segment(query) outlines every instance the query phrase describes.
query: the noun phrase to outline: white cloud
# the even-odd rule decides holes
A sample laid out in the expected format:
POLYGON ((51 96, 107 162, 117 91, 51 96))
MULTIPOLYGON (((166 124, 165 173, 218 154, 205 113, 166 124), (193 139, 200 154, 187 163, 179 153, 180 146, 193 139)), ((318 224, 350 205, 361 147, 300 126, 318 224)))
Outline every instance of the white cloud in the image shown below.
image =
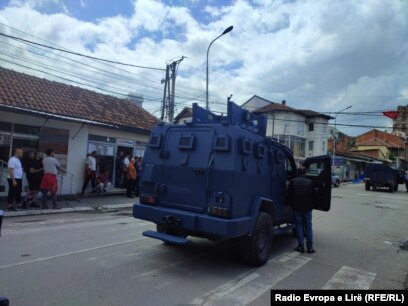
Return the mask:
MULTIPOLYGON (((242 103, 255 94, 274 101, 286 100, 289 106, 300 108, 308 108, 318 111, 336 111, 351 104, 356 111, 368 110, 376 111, 396 109, 397 105, 408 104, 408 41, 408 4, 403 1, 368 0, 364 1, 254 1, 238 0, 227 6, 219 7, 216 0, 201 8, 196 1, 186 6, 177 6, 178 1, 169 4, 155 0, 139 0, 133 2, 134 11, 127 16, 112 16, 92 22, 84 22, 69 14, 61 6, 61 13, 48 15, 39 13, 41 7, 56 2, 53 0, 13 0, 8 7, 0 11, 0 19, 4 23, 70 49, 95 56, 138 65, 165 68, 165 62, 183 55, 188 57, 179 65, 176 93, 181 104, 195 96, 204 101, 206 53, 209 43, 231 24, 235 29, 212 44, 209 56, 211 100, 223 103, 232 92, 235 102, 242 103)), ((116 86, 125 86, 160 100, 162 95, 160 82, 165 73, 125 68, 138 76, 134 86, 118 82, 116 86)), ((97 77, 115 85, 114 78, 98 75, 97 77)), ((225 106, 213 103, 213 110, 225 111, 225 106)), ((370 118, 361 118, 370 122, 370 118)), ((153 109, 159 104, 152 104, 153 109)))

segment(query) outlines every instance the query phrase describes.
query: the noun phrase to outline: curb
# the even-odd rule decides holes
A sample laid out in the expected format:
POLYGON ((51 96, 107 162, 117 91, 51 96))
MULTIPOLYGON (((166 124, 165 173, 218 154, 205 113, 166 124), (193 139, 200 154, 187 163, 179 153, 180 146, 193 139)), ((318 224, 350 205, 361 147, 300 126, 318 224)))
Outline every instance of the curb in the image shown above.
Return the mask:
POLYGON ((96 211, 103 212, 104 210, 121 209, 129 208, 133 207, 133 203, 128 204, 120 204, 104 205, 100 205, 96 207, 80 207, 72 208, 68 207, 59 209, 53 209, 41 210, 43 209, 35 210, 26 210, 22 211, 22 210, 14 212, 4 212, 4 218, 8 218, 26 216, 44 215, 55 214, 67 213, 82 212, 96 211))

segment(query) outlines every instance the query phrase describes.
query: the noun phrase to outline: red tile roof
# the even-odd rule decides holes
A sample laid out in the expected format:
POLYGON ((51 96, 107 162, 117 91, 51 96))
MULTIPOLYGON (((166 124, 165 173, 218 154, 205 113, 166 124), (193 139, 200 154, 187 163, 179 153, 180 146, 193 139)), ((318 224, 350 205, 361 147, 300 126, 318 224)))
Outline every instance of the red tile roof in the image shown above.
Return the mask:
POLYGON ((255 110, 254 113, 266 113, 279 111, 283 111, 295 113, 302 115, 306 117, 322 117, 328 120, 333 119, 335 119, 332 117, 324 114, 309 110, 302 110, 293 108, 281 103, 270 102, 270 104, 255 110))
POLYGON ((51 115, 64 116, 77 119, 89 120, 100 123, 113 125, 127 129, 135 129, 146 132, 150 131, 157 121, 157 119, 142 108, 133 103, 128 100, 106 95, 89 90, 36 77, 6 69, 0 67, 0 107, 7 108, 11 107, 46 113, 51 115))
MULTIPOLYGON (((360 146, 385 146, 389 148, 397 148, 399 147, 398 145, 388 141, 379 139, 369 139, 364 141, 362 141, 355 145, 360 146)), ((403 148, 403 146, 402 146, 399 148, 403 148)))

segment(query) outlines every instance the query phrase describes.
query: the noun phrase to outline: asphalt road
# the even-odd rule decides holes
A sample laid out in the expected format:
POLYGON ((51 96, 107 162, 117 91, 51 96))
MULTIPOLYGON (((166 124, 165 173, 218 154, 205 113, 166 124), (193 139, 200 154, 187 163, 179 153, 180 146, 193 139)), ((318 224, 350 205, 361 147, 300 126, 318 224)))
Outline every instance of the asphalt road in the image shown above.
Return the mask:
POLYGON ((140 232, 154 228, 154 224, 130 218, 130 209, 107 213, 78 213, 8 218, 3 220, 3 228, 0 240, 0 296, 8 296, 12 305, 234 305, 270 305, 270 289, 402 289, 407 287, 408 257, 408 193, 401 190, 395 193, 367 191, 361 185, 345 185, 333 189, 332 208, 329 213, 313 212, 316 254, 300 254, 293 251, 296 241, 290 233, 275 237, 273 250, 269 261, 265 266, 256 269, 242 264, 235 244, 229 241, 211 242, 203 239, 193 238, 193 243, 183 247, 168 246, 159 241, 143 237, 140 232))

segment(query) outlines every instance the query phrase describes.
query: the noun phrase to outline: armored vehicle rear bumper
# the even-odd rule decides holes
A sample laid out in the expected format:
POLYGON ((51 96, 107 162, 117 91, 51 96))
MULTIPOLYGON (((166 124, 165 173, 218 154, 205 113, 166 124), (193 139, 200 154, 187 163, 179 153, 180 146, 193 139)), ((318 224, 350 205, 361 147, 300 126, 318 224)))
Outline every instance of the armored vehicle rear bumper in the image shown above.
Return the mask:
POLYGON ((159 224, 166 224, 171 226, 180 231, 184 231, 187 235, 210 237, 216 236, 220 238, 233 238, 242 236, 252 232, 253 222, 253 218, 249 216, 240 218, 228 219, 214 217, 204 214, 188 212, 174 209, 155 206, 151 206, 143 204, 134 204, 133 209, 133 217, 159 224))

